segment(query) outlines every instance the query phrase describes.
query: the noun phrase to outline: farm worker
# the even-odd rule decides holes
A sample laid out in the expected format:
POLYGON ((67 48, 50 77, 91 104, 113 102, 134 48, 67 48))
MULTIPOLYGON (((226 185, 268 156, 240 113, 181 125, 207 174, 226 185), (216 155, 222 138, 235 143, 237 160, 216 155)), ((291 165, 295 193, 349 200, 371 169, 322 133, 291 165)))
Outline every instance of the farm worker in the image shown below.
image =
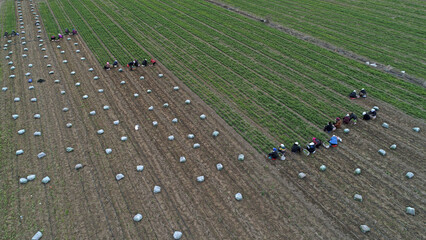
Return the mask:
POLYGON ((9 35, 7 31, 4 33, 4 37, 8 37, 8 35, 9 35))
POLYGON ((12 30, 11 33, 12 36, 15 36, 16 34, 15 30, 12 30))
POLYGON ((118 65, 118 61, 116 60, 114 60, 113 65, 115 67, 119 66, 118 65))
POLYGON ((51 41, 55 41, 56 39, 56 38, 53 34, 51 37, 51 41))
POLYGON ((284 144, 280 144, 279 148, 278 149, 278 150, 283 156, 285 154, 286 150, 285 145, 284 144))
POLYGON ((142 66, 146 67, 147 65, 147 59, 144 59, 142 63, 142 66))
POLYGON ((322 142, 318 139, 314 137, 313 137, 312 141, 315 145, 316 148, 319 148, 321 146, 322 142))
POLYGON ((351 120, 350 116, 351 115, 347 114, 346 115, 343 119, 343 123, 345 124, 349 124, 351 120))
POLYGON ((372 108, 369 113, 370 114, 372 119, 375 119, 376 117, 377 112, 376 111, 374 108, 372 108))
POLYGON ((156 60, 152 59, 151 59, 150 63, 151 62, 154 67, 156 63, 156 60))
POLYGON ((349 96, 351 99, 355 99, 358 98, 356 91, 357 90, 353 90, 353 92, 351 92, 349 96))
POLYGON ((108 61, 104 67, 105 70, 110 70, 110 64, 108 61))
POLYGON ((336 118, 336 123, 333 125, 337 128, 340 128, 342 123, 342 119, 339 117, 336 118))
POLYGON ((133 62, 129 62, 127 66, 131 69, 129 70, 132 71, 133 70, 134 62, 132 61, 133 62))
POLYGON ((300 153, 301 151, 301 149, 298 142, 295 142, 291 149, 291 152, 296 153, 300 153))
POLYGON ((316 152, 315 148, 315 144, 312 142, 307 145, 307 149, 311 154, 316 152))
POLYGON ((356 124, 357 120, 357 116, 353 113, 350 114, 350 119, 353 120, 354 120, 354 126, 356 124))
POLYGON ((139 64, 137 59, 136 59, 133 61, 134 65, 134 66, 139 67, 139 64))
POLYGON ((370 120, 371 119, 370 115, 365 112, 363 112, 362 116, 363 114, 363 120, 370 120))
POLYGON ((68 35, 70 34, 70 32, 68 28, 65 29, 65 34, 68 35))
POLYGON ((269 159, 275 160, 279 157, 276 147, 275 149, 274 147, 272 152, 268 154, 269 159))
POLYGON ((324 126, 324 131, 330 133, 330 132, 335 130, 336 129, 330 121, 327 126, 326 124, 325 128, 324 126))
POLYGON ((58 34, 58 40, 62 39, 63 37, 63 35, 59 33, 58 34))
POLYGON ((329 143, 330 143, 332 147, 337 147, 338 143, 338 137, 334 135, 333 135, 329 141, 329 143))
POLYGON ((359 93, 359 96, 365 98, 367 97, 367 94, 365 89, 363 87, 359 93))
POLYGON ((76 35, 77 33, 77 32, 74 28, 72 31, 73 35, 76 35))

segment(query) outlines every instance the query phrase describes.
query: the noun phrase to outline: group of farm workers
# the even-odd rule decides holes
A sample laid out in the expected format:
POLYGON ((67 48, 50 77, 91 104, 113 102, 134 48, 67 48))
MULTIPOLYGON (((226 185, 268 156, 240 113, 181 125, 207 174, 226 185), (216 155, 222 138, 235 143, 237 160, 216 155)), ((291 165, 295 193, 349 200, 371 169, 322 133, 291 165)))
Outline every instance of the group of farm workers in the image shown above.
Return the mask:
MULTIPOLYGON (((59 32, 57 37, 54 35, 51 36, 51 41, 59 41, 65 36, 60 33, 59 32)), ((75 35, 77 34, 77 30, 73 29, 72 29, 71 33, 70 31, 67 27, 65 30, 65 35, 75 35)))
MULTIPOLYGON (((311 142, 303 149, 298 142, 295 142, 291 148, 291 153, 301 153, 302 151, 306 152, 306 155, 313 154, 315 153, 317 149, 323 146, 326 148, 333 147, 337 147, 340 142, 342 142, 341 138, 333 134, 332 136, 326 143, 322 143, 320 139, 313 137, 311 142)), ((337 129, 341 128, 342 124, 357 124, 357 116, 353 112, 346 114, 343 118, 337 117, 335 122, 330 122, 325 126, 323 130, 329 134, 337 129)), ((272 152, 268 153, 268 158, 274 160, 278 159, 281 155, 282 158, 285 155, 286 149, 284 144, 280 144, 279 148, 273 148, 272 152)), ((362 112, 363 117, 362 119, 367 121, 373 119, 375 119, 377 115, 378 107, 374 107, 368 112, 362 112)), ((361 98, 366 98, 367 96, 366 90, 363 87, 357 96, 356 89, 348 96, 352 99, 361 98)))
POLYGON ((12 30, 10 34, 6 31, 4 34, 4 37, 7 38, 10 36, 12 37, 15 36, 19 36, 19 33, 15 32, 15 30, 12 30))
MULTIPOLYGON (((132 71, 134 67, 138 67, 141 66, 145 67, 148 66, 148 62, 147 59, 144 59, 140 65, 137 59, 134 59, 134 60, 128 63, 127 66, 128 67, 130 68, 130 71, 132 71)), ((111 65, 108 61, 104 67, 105 70, 109 70, 111 69, 111 65)), ((118 61, 116 60, 115 59, 112 65, 113 67, 117 67, 118 65, 118 61)), ((152 66, 155 66, 157 60, 151 59, 150 63, 151 61, 152 66)))
POLYGON ((359 94, 357 94, 356 90, 354 90, 349 94, 349 98, 353 99, 362 98, 366 98, 367 96, 366 90, 363 87, 359 92, 359 94))

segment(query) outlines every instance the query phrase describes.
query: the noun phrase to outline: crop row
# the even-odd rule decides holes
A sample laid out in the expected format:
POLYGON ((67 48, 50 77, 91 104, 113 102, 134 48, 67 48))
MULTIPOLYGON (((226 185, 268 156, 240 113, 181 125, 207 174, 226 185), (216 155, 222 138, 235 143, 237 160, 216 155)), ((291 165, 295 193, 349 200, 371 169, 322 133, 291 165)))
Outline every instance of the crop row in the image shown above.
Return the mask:
MULTIPOLYGON (((368 8, 355 9, 351 7, 351 4, 344 5, 324 3, 316 1, 304 1, 303 5, 298 2, 286 1, 282 2, 239 0, 234 1, 224 1, 232 5, 260 16, 268 16, 285 26, 289 27, 345 48, 383 63, 395 66, 410 73, 424 78, 425 75, 424 68, 419 67, 420 60, 424 58, 424 40, 420 37, 424 34, 424 30, 421 26, 415 27, 411 24, 405 24, 391 20, 392 16, 377 18, 378 14, 367 12, 368 8), (354 17, 354 12, 363 19, 354 17)), ((415 19, 416 17, 409 14, 401 13, 404 19, 412 19, 412 22, 422 22, 415 19)))

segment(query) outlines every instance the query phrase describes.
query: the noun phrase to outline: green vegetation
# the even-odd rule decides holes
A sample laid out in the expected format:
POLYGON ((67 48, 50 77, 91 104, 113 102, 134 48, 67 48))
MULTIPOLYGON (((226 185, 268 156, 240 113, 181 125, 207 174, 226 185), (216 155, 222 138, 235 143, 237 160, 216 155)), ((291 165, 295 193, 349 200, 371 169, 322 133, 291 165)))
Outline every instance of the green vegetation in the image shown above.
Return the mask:
POLYGON ((362 1, 343 0, 339 1, 329 0, 325 1, 307 0, 300 1, 284 0, 219 0, 228 5, 280 24, 286 27, 296 30, 340 47, 384 64, 393 66, 405 71, 410 74, 425 79, 426 75, 425 62, 426 58, 425 41, 426 28, 424 28, 425 2, 416 0, 404 1, 398 0, 386 1, 382 0, 362 1))
MULTIPOLYGON (((261 151, 266 151, 278 142, 290 143, 295 141, 304 142, 314 136, 326 138, 321 128, 329 121, 352 111, 358 114, 365 110, 346 97, 354 89, 366 88, 370 95, 389 103, 416 117, 425 119, 426 91, 422 88, 405 82, 361 64, 266 26, 262 23, 244 17, 203 1, 163 1, 159 2, 130 0, 122 2, 93 0, 67 1, 48 0, 47 2, 59 24, 60 29, 71 26, 76 27, 101 64, 114 58, 124 65, 134 58, 143 59, 152 56, 161 62, 195 92, 252 145, 261 151)), ((44 22, 53 19, 44 9, 42 15, 44 22)))
POLYGON ((1 4, 0 13, 0 26, 2 36, 5 31, 9 32, 9 33, 13 30, 17 31, 16 26, 16 20, 15 5, 13 0, 6 0, 1 4))

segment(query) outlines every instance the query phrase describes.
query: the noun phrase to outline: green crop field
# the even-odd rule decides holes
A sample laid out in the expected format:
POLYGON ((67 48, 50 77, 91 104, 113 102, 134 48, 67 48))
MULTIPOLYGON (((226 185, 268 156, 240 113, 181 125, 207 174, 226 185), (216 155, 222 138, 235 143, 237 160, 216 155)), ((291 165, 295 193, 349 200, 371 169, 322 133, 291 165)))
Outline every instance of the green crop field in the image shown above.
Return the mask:
MULTIPOLYGON (((362 64, 267 26, 260 22, 250 19, 204 1, 142 1, 130 0, 121 2, 93 0, 67 1, 48 0, 39 7, 47 33, 53 34, 62 29, 76 27, 101 64, 116 58, 123 65, 135 58, 155 58, 169 69, 206 102, 250 143, 259 150, 265 151, 278 142, 306 141, 314 136, 325 138, 322 128, 326 123, 349 112, 356 112, 359 116, 364 109, 346 97, 354 89, 365 88, 375 98, 388 103, 415 117, 425 119, 426 91, 421 87, 401 80, 362 64)), ((275 9, 265 9, 274 17, 275 9)), ((347 42, 345 38, 339 38, 343 44, 347 42)), ((422 49, 416 52, 421 56, 422 49)))
POLYGON ((2 35, 3 37, 3 33, 6 31, 10 33, 12 29, 13 30, 17 30, 16 27, 16 20, 15 5, 13 0, 6 0, 1 3, 0 14, 0 27, 2 35))
POLYGON ((426 61, 425 39, 426 31, 425 26, 426 5, 424 1, 411 0, 407 1, 396 0, 386 1, 382 0, 364 1, 341 0, 343 1, 328 0, 324 1, 306 0, 301 1, 281 0, 222 0, 218 1, 260 17, 266 18, 289 28, 294 29, 340 47, 378 62, 403 70, 412 75, 426 79, 426 61))

